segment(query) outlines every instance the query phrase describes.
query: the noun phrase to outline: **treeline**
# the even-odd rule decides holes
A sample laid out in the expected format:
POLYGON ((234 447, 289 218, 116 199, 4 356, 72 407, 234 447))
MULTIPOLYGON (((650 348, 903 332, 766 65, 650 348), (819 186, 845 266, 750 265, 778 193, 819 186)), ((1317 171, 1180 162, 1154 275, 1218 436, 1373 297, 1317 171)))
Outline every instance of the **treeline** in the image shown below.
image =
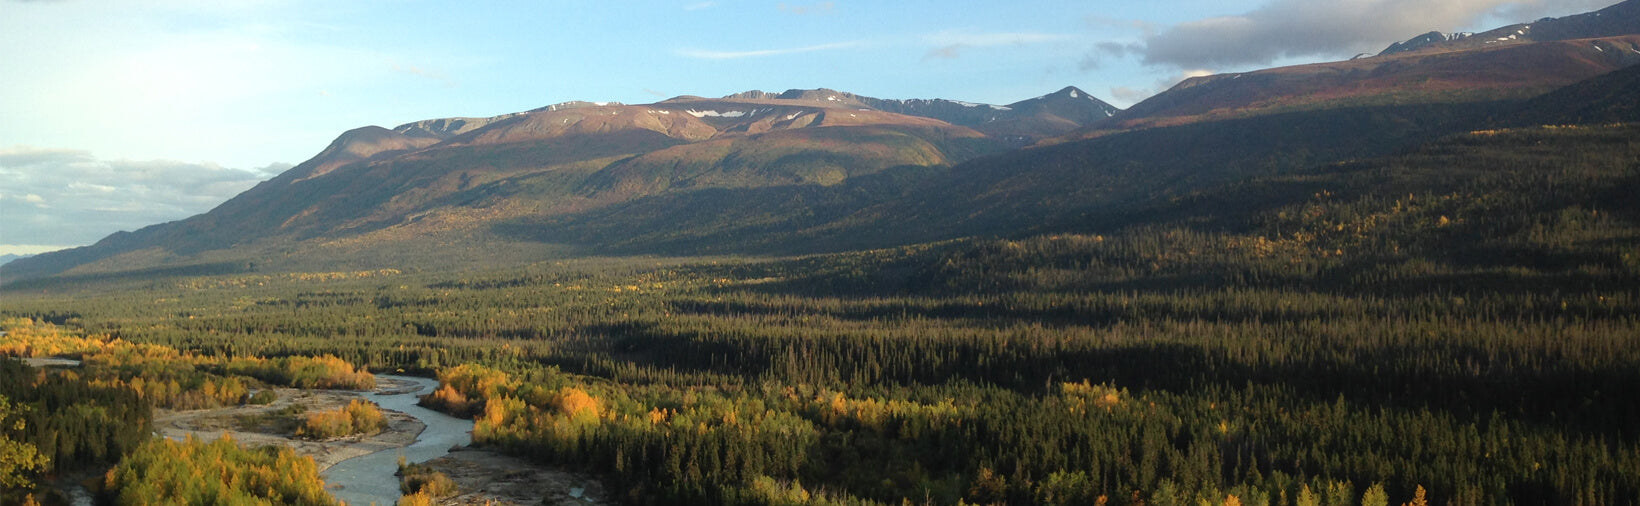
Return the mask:
POLYGON ((308 413, 301 424, 296 430, 295 436, 322 440, 355 435, 368 435, 378 433, 388 427, 384 415, 374 403, 354 398, 347 406, 331 410, 308 413))
POLYGON ((326 490, 313 459, 298 456, 288 447, 272 446, 247 450, 225 434, 213 442, 201 442, 190 437, 181 442, 165 439, 152 439, 140 446, 106 474, 104 484, 105 493, 118 504, 261 504, 332 505, 339 504, 326 490))
POLYGON ((323 389, 368 390, 376 388, 375 377, 362 367, 357 367, 340 358, 330 355, 314 357, 295 356, 272 359, 244 358, 231 360, 219 367, 228 373, 258 378, 271 384, 303 389, 323 389))
MULTIPOLYGON (((1610 437, 1568 436, 1555 429, 1496 416, 1475 422, 1432 410, 1387 410, 1346 402, 1307 402, 1276 386, 1204 391, 1184 396, 1159 392, 1139 393, 1085 382, 1060 384, 1054 395, 1032 396, 1001 388, 953 385, 888 389, 857 397, 826 389, 765 386, 757 391, 723 392, 706 389, 620 388, 539 371, 524 379, 458 393, 486 404, 473 429, 475 442, 574 468, 606 471, 613 488, 638 491, 630 499, 699 504, 764 504, 771 493, 822 503, 895 503, 901 498, 930 498, 934 503, 1085 504, 1217 504, 1234 495, 1242 504, 1276 504, 1319 493, 1354 504, 1373 493, 1403 502, 1424 493, 1450 504, 1542 503, 1607 504, 1627 502, 1640 490, 1640 479, 1626 470, 1640 463, 1634 444, 1610 437)), ((476 374, 494 378, 496 371, 480 370, 476 374)))
POLYGON ((20 412, 3 429, 10 438, 30 445, 46 458, 46 465, 38 472, 47 475, 110 466, 152 436, 153 429, 151 409, 138 392, 130 389, 98 385, 83 380, 71 374, 53 374, 37 370, 18 361, 6 359, 0 361, 0 397, 7 398, 20 412))
POLYGON ((270 359, 253 356, 234 357, 185 351, 166 345, 132 342, 105 335, 83 335, 76 331, 67 331, 50 323, 37 323, 29 318, 11 318, 0 325, 8 333, 0 338, 0 356, 23 357, 71 357, 82 361, 85 367, 67 372, 72 377, 84 376, 93 385, 128 388, 156 407, 181 410, 211 408, 248 402, 251 387, 265 385, 303 388, 365 390, 375 388, 375 377, 364 369, 334 356, 289 356, 270 359))

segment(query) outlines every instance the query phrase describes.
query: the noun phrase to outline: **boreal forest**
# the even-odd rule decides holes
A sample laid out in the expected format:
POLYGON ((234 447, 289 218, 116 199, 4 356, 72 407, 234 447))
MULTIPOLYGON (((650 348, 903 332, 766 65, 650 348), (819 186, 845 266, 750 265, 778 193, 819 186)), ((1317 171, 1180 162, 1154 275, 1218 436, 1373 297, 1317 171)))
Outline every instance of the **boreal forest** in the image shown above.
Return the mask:
MULTIPOLYGON (((1294 102, 1272 110, 1204 106, 1191 117, 1159 113, 1232 94, 1228 80, 1206 82, 1022 149, 939 122, 836 128, 817 139, 782 130, 715 144, 636 134, 485 145, 490 129, 372 158, 299 167, 208 214, 8 266, 0 299, 0 441, 0 503, 15 504, 156 504, 338 504, 314 460, 285 445, 246 444, 233 436, 160 438, 155 416, 265 404, 233 428, 318 443, 392 433, 394 416, 364 395, 322 410, 290 402, 321 392, 371 392, 381 373, 438 379, 419 405, 472 422, 470 447, 595 480, 609 505, 1197 505, 1310 506, 1640 504, 1640 86, 1638 66, 1557 85, 1510 89, 1482 98, 1441 89, 1294 102), (703 168, 689 182, 654 179, 661 166, 703 168), (354 200, 306 192, 330 177, 354 200), (471 171, 433 169, 471 159, 471 171), (619 151, 646 142, 646 155, 619 151)), ((400 461, 401 504, 452 504, 472 491, 437 465, 400 461)), ((1397 57, 1409 67, 1447 65, 1478 49, 1456 50, 1397 57)), ((1533 44, 1635 44, 1627 35, 1533 44)), ((736 99, 797 108, 772 95, 736 99)))

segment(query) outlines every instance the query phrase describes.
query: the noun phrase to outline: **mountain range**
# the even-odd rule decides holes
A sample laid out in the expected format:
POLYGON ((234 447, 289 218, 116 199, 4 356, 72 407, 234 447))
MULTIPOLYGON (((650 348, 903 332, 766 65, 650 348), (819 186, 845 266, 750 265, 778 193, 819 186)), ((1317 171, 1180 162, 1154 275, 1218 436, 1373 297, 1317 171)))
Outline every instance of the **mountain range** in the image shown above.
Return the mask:
POLYGON ((1444 135, 1513 125, 1637 121, 1635 64, 1640 64, 1640 0, 1632 0, 1592 13, 1517 25, 1468 36, 1428 33, 1366 58, 1191 79, 1123 111, 1075 87, 1001 106, 948 100, 886 100, 826 89, 741 93, 719 98, 684 96, 649 104, 569 102, 496 117, 431 119, 388 128, 369 126, 344 132, 319 154, 202 215, 110 236, 94 245, 17 260, 0 268, 2 279, 135 273, 382 267, 461 267, 574 255, 796 254, 891 246, 963 237, 1101 230, 1117 217, 1156 202, 1242 180, 1405 150, 1444 135))
POLYGON ((1633 2, 1622 2, 1598 11, 1559 18, 1545 18, 1534 22, 1509 25, 1477 34, 1468 32, 1452 33, 1433 32, 1391 45, 1377 56, 1383 56, 1412 52, 1439 52, 1469 50, 1491 46, 1505 46, 1525 43, 1607 38, 1634 34, 1640 31, 1640 4, 1633 2))
POLYGON ((1161 94, 1141 102, 1076 137, 1083 138, 1119 131, 1294 111, 1378 105, 1471 102, 1532 97, 1554 89, 1640 63, 1640 3, 1630 0, 1595 12, 1508 26, 1476 34, 1431 32, 1390 46, 1376 56, 1339 61, 1190 78, 1161 94))

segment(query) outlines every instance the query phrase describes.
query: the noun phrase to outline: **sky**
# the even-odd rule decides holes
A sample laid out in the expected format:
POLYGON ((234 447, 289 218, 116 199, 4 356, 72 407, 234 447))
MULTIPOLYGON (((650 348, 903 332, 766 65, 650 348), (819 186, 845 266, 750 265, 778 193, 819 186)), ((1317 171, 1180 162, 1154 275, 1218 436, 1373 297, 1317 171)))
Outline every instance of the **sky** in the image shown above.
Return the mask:
POLYGON ((1074 85, 1122 108, 1193 76, 1350 58, 1432 30, 1469 31, 1601 9, 1617 0, 1226 0, 800 1, 700 0, 656 1, 191 0, 0 0, 0 254, 27 254, 92 243, 109 234, 196 215, 318 153, 342 131, 371 124, 388 127, 428 118, 494 116, 572 100, 648 103, 679 95, 720 96, 743 91, 825 87, 881 98, 939 98, 1004 105, 1074 85))

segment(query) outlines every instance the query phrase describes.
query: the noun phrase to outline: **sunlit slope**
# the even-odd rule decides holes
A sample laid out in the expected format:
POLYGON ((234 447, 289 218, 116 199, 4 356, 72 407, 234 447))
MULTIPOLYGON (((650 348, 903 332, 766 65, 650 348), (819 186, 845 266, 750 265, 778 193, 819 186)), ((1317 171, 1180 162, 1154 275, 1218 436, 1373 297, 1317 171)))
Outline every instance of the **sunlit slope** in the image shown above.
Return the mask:
POLYGON ((575 102, 491 118, 455 118, 418 122, 390 129, 369 126, 347 132, 314 158, 238 196, 206 214, 109 237, 97 244, 6 267, 8 277, 161 268, 165 266, 223 262, 269 266, 283 258, 342 261, 366 248, 404 246, 396 243, 435 234, 450 242, 489 241, 492 225, 507 220, 551 217, 587 211, 643 197, 724 188, 757 188, 799 185, 835 185, 890 168, 944 166, 1003 149, 1005 143, 974 130, 932 118, 886 112, 837 103, 779 99, 705 99, 682 97, 656 104, 632 105, 575 102))
POLYGON ((1372 106, 1439 104, 1525 99, 1640 63, 1640 0, 1630 0, 1596 12, 1504 27, 1466 37, 1434 33, 1399 44, 1379 55, 1339 61, 1192 78, 1067 138, 1085 138, 1128 129, 1168 126, 1296 111, 1372 106))

